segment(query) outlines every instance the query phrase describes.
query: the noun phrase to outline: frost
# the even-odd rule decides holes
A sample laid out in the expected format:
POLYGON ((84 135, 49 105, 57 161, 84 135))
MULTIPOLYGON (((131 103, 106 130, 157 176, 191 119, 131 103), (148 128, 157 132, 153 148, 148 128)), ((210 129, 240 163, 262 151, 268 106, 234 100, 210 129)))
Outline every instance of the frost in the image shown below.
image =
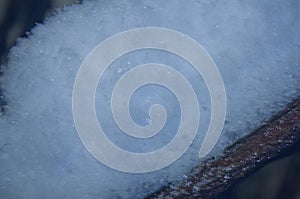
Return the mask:
MULTIPOLYGON (((177 182, 194 166, 199 163, 198 153, 201 142, 208 125, 210 114, 209 96, 203 81, 195 75, 188 64, 168 53, 145 51, 132 55, 128 55, 114 63, 99 87, 96 97, 98 116, 106 121, 104 125, 109 129, 114 127, 109 112, 110 94, 114 82, 129 69, 141 63, 149 62, 168 63, 184 74, 196 88, 201 106, 201 120, 198 135, 192 146, 183 157, 170 166, 157 172, 138 175, 117 172, 96 161, 86 150, 79 139, 74 126, 71 107, 72 88, 76 73, 81 63, 90 51, 100 42, 112 35, 128 29, 147 26, 156 26, 174 29, 190 36, 204 46, 219 68, 225 84, 227 95, 227 117, 222 137, 211 155, 217 155, 229 144, 254 129, 294 98, 300 95, 300 44, 299 3, 292 0, 245 1, 241 2, 237 0, 225 1, 194 0, 184 4, 169 0, 163 1, 118 1, 111 1, 84 1, 82 5, 67 7, 34 28, 28 38, 19 39, 18 44, 10 51, 8 64, 4 69, 4 75, 1 80, 5 96, 8 100, 7 111, 5 115, 0 116, 0 176, 1 198, 41 198, 140 198, 169 182, 177 182)), ((160 102, 169 110, 166 131, 171 133, 178 123, 178 112, 177 103, 170 94, 159 88, 149 87, 150 91, 144 88, 134 95, 132 100, 135 105, 131 111, 134 120, 139 124, 148 123, 146 109, 151 103, 160 102)), ((133 141, 126 137, 122 137, 116 132, 108 136, 118 145, 136 152, 145 146, 145 150, 154 150, 161 147, 174 136, 167 133, 153 140, 133 141)))

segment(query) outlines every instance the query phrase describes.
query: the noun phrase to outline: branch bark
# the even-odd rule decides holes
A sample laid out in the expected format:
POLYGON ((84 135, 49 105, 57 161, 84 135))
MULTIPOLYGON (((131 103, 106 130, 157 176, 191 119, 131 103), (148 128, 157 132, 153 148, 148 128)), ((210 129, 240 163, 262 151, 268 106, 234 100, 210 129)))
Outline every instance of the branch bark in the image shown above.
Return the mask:
POLYGON ((222 155, 216 159, 210 159, 203 162, 192 170, 188 178, 176 186, 167 186, 148 196, 147 198, 203 198, 207 199, 211 198, 215 198, 220 194, 242 179, 281 155, 292 147, 299 146, 300 138, 300 97, 291 103, 282 111, 275 116, 266 124, 238 141, 229 147, 225 149, 222 155))

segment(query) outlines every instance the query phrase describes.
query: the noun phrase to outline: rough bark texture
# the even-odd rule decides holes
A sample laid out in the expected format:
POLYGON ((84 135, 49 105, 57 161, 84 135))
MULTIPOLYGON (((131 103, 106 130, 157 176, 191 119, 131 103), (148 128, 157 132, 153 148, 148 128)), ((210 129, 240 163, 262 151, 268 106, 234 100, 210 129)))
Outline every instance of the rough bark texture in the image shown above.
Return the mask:
POLYGON ((215 198, 221 193, 225 191, 243 178, 281 155, 288 150, 295 146, 299 146, 300 136, 300 98, 295 100, 282 111, 280 112, 266 124, 247 136, 241 139, 231 146, 225 149, 223 155, 215 159, 210 159, 203 162, 198 166, 194 168, 188 178, 178 185, 174 186, 169 185, 148 196, 147 198, 204 198, 206 199, 215 198))

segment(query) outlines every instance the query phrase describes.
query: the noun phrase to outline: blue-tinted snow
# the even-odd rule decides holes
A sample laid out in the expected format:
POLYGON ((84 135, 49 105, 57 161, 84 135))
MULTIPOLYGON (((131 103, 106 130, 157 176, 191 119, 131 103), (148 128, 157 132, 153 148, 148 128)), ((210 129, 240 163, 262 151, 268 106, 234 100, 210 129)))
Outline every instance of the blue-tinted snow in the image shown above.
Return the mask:
MULTIPOLYGON (((104 119, 103 125, 108 129, 115 127, 109 118, 111 114, 107 105, 113 84, 122 74, 135 65, 148 62, 166 63, 175 67, 188 78, 196 89, 201 107, 201 122, 197 138, 190 149, 182 158, 167 168, 156 172, 145 174, 126 174, 111 169, 96 161, 86 150, 80 141, 75 129, 72 116, 71 103, 72 88, 76 73, 82 61, 97 44, 113 34, 136 27, 155 26, 169 28, 185 33, 199 42, 209 53, 219 68, 225 84, 227 95, 227 117, 222 137, 211 155, 219 155, 223 148, 256 127, 294 98, 300 95, 300 2, 296 0, 269 0, 265 1, 251 0, 228 0, 215 1, 207 0, 173 1, 169 0, 161 1, 124 1, 105 1, 84 1, 82 5, 68 7, 47 19, 44 25, 37 25, 32 31, 32 35, 26 39, 20 39, 16 47, 12 48, 2 81, 5 95, 9 102, 6 115, 0 117, 0 198, 124 198, 141 197, 168 182, 176 182, 198 162, 198 151, 209 121, 210 105, 208 93, 202 79, 194 74, 190 66, 175 56, 167 53, 152 51, 134 53, 120 59, 107 72, 97 93, 97 103, 98 117, 104 119)), ((162 146, 172 138, 170 132, 178 126, 178 110, 176 98, 159 87, 156 92, 161 93, 160 98, 152 95, 153 103, 159 102, 166 105, 169 116, 165 129, 165 135, 146 141, 131 140, 117 131, 108 136, 118 145, 132 151, 154 150, 162 146), (140 149, 144 145, 149 148, 140 149)), ((147 121, 147 103, 142 99, 154 92, 156 86, 142 88, 133 96, 131 113, 138 124, 145 125, 147 121)))

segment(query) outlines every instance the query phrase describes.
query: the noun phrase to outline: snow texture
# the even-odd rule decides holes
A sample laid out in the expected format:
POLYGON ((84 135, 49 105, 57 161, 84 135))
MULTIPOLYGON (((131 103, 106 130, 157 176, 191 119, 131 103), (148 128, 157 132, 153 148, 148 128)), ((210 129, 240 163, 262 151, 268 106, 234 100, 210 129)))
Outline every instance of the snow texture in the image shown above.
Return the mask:
POLYGON ((299 96, 300 82, 300 0, 269 0, 265 1, 251 0, 220 0, 163 1, 135 0, 105 0, 103 1, 85 1, 80 5, 75 5, 59 10, 42 24, 38 24, 27 37, 19 39, 17 45, 10 50, 8 66, 4 66, 4 74, 1 81, 8 104, 5 115, 0 117, 0 198, 140 198, 169 182, 175 183, 183 178, 188 171, 199 162, 198 153, 203 135, 207 130, 210 114, 210 102, 207 89, 202 79, 195 74, 191 66, 175 55, 155 50, 145 50, 128 54, 116 61, 105 74, 101 80, 96 96, 97 102, 96 107, 99 120, 111 134, 107 135, 114 143, 128 150, 141 152, 154 150, 161 147, 170 141, 178 124, 180 114, 177 101, 169 91, 158 86, 146 86, 137 91, 132 98, 131 115, 138 124, 144 125, 148 122, 147 110, 152 103, 161 103, 167 108, 168 116, 166 126, 157 137, 147 140, 136 140, 121 133, 113 122, 108 98, 117 79, 129 69, 139 64, 150 62, 164 63, 174 67, 188 78, 196 91, 201 108, 201 118, 199 131, 196 139, 190 148, 178 161, 166 168, 155 172, 144 174, 127 174, 110 169, 94 159, 86 150, 80 141, 73 123, 71 104, 72 89, 77 70, 85 57, 96 45, 111 35, 133 28, 150 26, 170 28, 185 33, 200 43, 213 58, 221 73, 225 84, 227 95, 227 116, 222 136, 211 155, 219 155, 223 148, 260 125, 295 97, 299 96))

